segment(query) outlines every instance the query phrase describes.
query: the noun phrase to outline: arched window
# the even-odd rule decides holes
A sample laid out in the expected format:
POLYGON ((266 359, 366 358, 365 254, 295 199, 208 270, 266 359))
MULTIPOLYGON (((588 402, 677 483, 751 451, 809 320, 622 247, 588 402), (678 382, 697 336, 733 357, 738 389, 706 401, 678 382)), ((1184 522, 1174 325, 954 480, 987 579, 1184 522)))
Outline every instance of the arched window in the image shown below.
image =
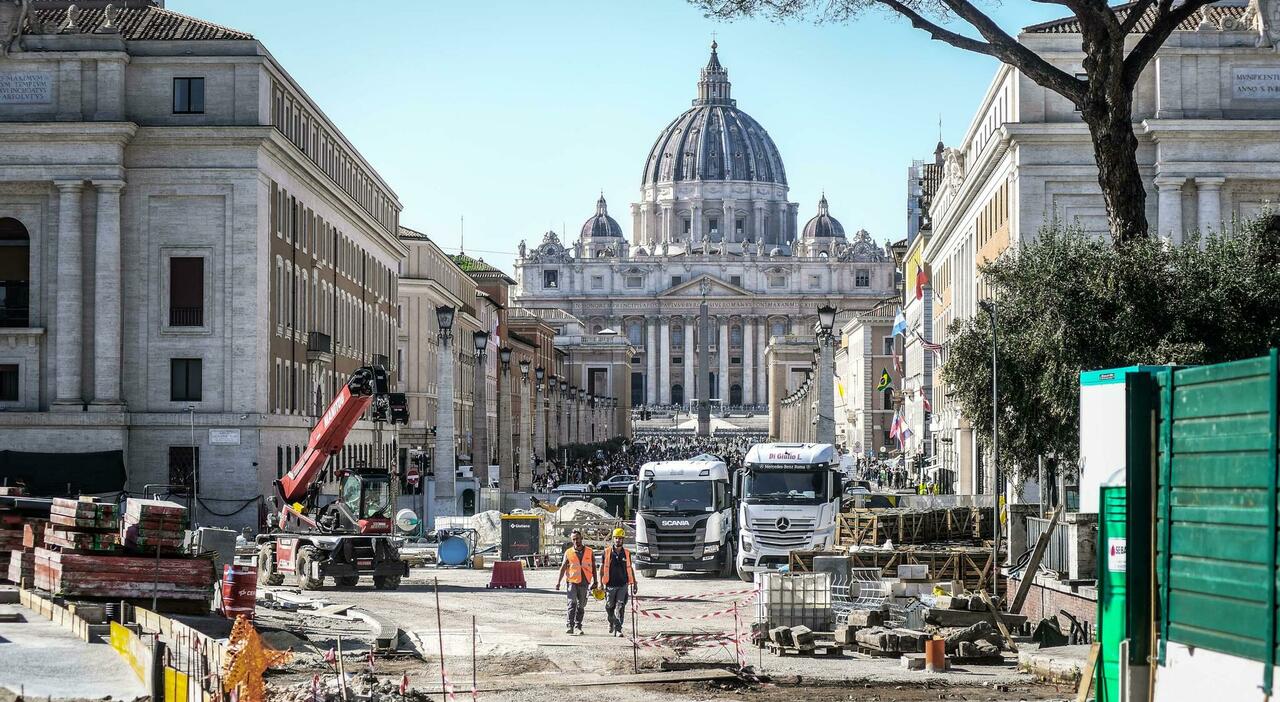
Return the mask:
POLYGON ((743 342, 743 333, 742 326, 738 324, 733 324, 730 329, 730 345, 733 347, 741 347, 743 342))
POLYGON ((782 336, 786 335, 786 323, 780 320, 771 321, 771 336, 782 336))
POLYGON ((627 322, 627 336, 629 341, 633 346, 640 347, 643 343, 643 326, 641 322, 635 320, 627 322))
POLYGON ((742 386, 739 384, 734 384, 730 386, 729 400, 730 406, 738 406, 742 404, 742 386))
POLYGON ((671 339, 673 346, 680 347, 684 342, 684 325, 681 323, 676 323, 672 325, 671 332, 671 339))
POLYGON ((600 334, 603 329, 602 325, 598 324, 594 324, 592 328, 592 334, 600 334))
POLYGON ((2 217, 0 221, 0 327, 30 327, 29 301, 30 273, 30 238, 27 230, 23 224, 14 218, 2 217))

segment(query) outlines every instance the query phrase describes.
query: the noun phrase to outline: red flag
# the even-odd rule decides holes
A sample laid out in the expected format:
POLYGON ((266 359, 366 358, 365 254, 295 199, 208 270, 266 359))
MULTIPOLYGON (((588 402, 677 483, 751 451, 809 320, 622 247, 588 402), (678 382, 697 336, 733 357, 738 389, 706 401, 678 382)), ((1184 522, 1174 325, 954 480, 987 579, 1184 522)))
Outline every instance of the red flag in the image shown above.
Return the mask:
POLYGON ((921 389, 922 402, 922 406, 924 411, 930 413, 932 412, 931 404, 926 394, 921 389))
POLYGON ((916 276, 916 283, 915 296, 917 300, 923 300, 924 288, 930 281, 929 264, 921 264, 916 276))
POLYGON ((399 689, 400 695, 406 695, 409 689, 409 677, 407 672, 403 674, 399 689))

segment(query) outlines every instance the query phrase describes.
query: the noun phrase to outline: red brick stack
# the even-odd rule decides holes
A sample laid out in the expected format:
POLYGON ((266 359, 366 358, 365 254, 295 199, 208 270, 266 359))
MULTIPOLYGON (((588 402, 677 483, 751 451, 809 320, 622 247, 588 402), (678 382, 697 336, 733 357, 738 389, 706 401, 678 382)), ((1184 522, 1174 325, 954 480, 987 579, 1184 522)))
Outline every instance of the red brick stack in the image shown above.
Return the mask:
POLYGON ((120 539, 126 550, 136 553, 154 554, 159 553, 176 554, 182 549, 187 521, 187 509, 172 501, 127 499, 120 530, 120 539))

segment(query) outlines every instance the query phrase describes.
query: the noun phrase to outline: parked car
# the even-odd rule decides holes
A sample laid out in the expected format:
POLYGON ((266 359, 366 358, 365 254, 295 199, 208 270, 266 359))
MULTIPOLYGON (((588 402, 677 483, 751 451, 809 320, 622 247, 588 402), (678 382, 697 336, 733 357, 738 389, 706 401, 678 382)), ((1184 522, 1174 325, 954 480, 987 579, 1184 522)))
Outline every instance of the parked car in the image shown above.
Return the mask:
POLYGON ((627 491, 635 484, 637 479, 635 475, 622 474, 624 475, 615 475, 599 482, 596 486, 596 491, 627 491))
POLYGON ((561 484, 551 490, 552 494, 579 493, 584 493, 590 491, 590 486, 586 484, 561 484))

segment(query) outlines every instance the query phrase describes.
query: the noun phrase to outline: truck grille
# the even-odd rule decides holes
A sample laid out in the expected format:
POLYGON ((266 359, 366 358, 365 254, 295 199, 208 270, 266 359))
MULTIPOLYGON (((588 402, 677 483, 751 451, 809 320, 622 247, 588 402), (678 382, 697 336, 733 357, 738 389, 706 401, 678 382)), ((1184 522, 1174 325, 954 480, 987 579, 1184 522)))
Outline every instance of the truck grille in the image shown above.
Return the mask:
POLYGON ((659 530, 656 523, 650 521, 647 526, 651 537, 650 546, 652 555, 659 557, 678 557, 701 558, 704 539, 704 529, 702 524, 695 527, 659 530))
POLYGON ((816 521, 809 519, 798 519, 788 517, 789 525, 785 530, 778 529, 778 519, 753 519, 750 524, 754 542, 761 547, 776 549, 792 549, 801 548, 809 544, 816 521))

